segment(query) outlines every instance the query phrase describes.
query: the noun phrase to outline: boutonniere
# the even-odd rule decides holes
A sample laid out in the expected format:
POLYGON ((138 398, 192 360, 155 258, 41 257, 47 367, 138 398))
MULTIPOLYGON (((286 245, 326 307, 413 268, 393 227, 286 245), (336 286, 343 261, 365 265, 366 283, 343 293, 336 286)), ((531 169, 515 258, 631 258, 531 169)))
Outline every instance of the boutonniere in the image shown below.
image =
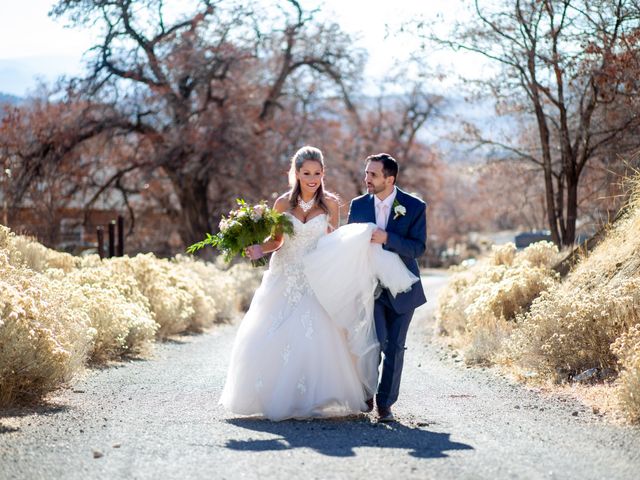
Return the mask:
POLYGON ((393 206, 394 215, 393 220, 395 220, 399 217, 404 216, 406 213, 406 208, 402 205, 399 203, 397 199, 394 199, 393 206))

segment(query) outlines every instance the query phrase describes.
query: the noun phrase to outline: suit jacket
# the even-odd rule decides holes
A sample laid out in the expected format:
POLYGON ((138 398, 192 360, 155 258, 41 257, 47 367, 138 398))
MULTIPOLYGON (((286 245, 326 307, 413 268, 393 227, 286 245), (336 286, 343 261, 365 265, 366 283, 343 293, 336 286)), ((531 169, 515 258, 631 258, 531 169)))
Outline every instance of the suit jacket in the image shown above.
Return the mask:
MULTIPOLYGON (((426 235, 427 231, 426 218, 426 203, 416 197, 407 193, 396 187, 396 202, 405 207, 407 213, 394 219, 396 215, 392 206, 386 230, 388 237, 387 242, 382 246, 386 250, 397 253, 410 271, 419 277, 420 275, 417 259, 423 254, 426 248, 426 235)), ((421 282, 416 282, 409 292, 398 294, 395 298, 385 290, 382 294, 387 296, 388 301, 396 312, 402 314, 414 309, 427 302, 421 282)), ((366 194, 351 200, 347 223, 376 223, 374 198, 373 194, 366 194)))

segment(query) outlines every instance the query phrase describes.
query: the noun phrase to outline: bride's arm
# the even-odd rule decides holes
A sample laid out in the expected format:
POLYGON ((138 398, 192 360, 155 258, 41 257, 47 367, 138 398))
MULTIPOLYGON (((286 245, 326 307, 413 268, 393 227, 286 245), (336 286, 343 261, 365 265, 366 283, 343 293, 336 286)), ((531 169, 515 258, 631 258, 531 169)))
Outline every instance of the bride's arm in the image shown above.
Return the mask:
MULTIPOLYGON (((252 260, 257 260, 266 254, 278 250, 284 244, 284 236, 282 232, 280 232, 270 237, 262 244, 252 245, 245 249, 246 255, 252 260)), ((278 212, 283 213, 288 210, 289 206, 288 198, 288 194, 284 194, 277 199, 273 208, 278 212)))
POLYGON ((327 196, 326 199, 326 203, 329 209, 328 229, 329 233, 339 227, 340 221, 340 204, 338 199, 332 196, 331 197, 327 196))

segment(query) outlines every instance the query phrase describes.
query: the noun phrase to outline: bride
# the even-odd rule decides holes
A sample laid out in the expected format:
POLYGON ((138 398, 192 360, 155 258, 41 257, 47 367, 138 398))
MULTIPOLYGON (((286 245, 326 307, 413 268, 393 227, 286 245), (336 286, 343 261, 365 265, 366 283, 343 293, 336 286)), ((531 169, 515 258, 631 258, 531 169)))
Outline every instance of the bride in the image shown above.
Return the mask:
POLYGON ((306 146, 300 149, 292 158, 289 176, 291 190, 277 198, 274 209, 291 217, 294 227, 294 235, 280 235, 246 249, 250 258, 255 259, 274 251, 268 269, 239 328, 232 350, 226 383, 220 401, 225 408, 236 414, 262 416, 272 420, 298 418, 346 416, 367 410, 365 400, 373 396, 377 384, 379 348, 373 323, 373 304, 376 285, 381 282, 394 293, 407 290, 418 279, 407 270, 396 255, 370 243, 374 224, 352 224, 339 228, 339 203, 336 197, 323 189, 324 161, 320 149, 306 146))

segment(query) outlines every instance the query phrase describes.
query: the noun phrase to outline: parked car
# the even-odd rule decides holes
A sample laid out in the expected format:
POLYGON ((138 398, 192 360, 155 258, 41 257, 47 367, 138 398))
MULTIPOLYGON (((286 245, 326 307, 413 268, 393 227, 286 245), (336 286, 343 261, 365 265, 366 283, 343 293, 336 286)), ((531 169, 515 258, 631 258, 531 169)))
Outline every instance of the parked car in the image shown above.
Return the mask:
POLYGON ((515 244, 516 248, 521 249, 525 248, 531 244, 541 241, 553 241, 549 230, 540 230, 536 231, 523 232, 515 236, 515 244))

